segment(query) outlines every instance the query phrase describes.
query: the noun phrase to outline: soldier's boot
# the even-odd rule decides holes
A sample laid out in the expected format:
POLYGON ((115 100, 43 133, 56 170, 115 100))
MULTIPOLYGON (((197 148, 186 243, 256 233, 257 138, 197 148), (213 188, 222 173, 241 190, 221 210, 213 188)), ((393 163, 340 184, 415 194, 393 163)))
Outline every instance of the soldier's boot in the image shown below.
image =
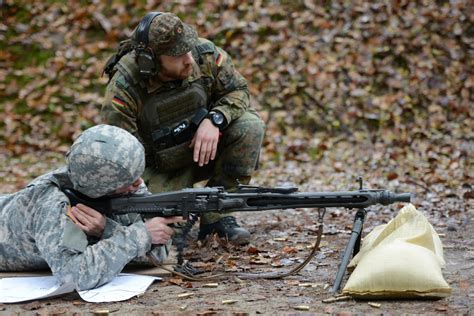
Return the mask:
POLYGON ((208 224, 201 224, 198 239, 205 239, 208 235, 212 234, 217 233, 219 237, 225 239, 234 245, 247 245, 250 241, 250 232, 246 229, 237 224, 235 217, 231 216, 223 217, 216 222, 208 224))

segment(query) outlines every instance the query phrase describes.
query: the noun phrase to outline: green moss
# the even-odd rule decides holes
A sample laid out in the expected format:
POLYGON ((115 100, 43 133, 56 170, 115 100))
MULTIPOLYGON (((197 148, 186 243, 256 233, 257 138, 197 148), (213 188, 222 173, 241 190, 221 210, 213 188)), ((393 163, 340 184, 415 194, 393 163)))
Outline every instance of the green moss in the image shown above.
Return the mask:
POLYGON ((261 39, 266 39, 268 36, 273 35, 277 35, 278 33, 278 31, 277 30, 272 28, 268 25, 263 25, 261 26, 260 26, 256 32, 256 33, 260 38, 261 39))
POLYGON ((34 67, 44 65, 50 58, 54 56, 54 52, 49 50, 45 50, 37 44, 33 44, 26 47, 23 45, 10 45, 5 49, 17 58, 14 61, 14 68, 19 69, 32 66, 34 67))
POLYGON ((10 5, 6 4, 2 4, 2 10, 5 14, 7 16, 15 16, 15 21, 16 23, 20 23, 29 24, 31 21, 31 15, 30 11, 26 5, 20 4, 16 4, 10 5))
POLYGON ((31 109, 28 106, 25 100, 18 100, 18 101, 15 106, 13 112, 20 115, 30 113, 31 109))
POLYGON ((320 150, 316 147, 312 147, 310 148, 308 153, 312 161, 319 161, 322 157, 324 153, 324 151, 320 150))
POLYGON ((34 77, 26 75, 24 75, 18 76, 11 73, 10 73, 6 76, 5 81, 5 83, 8 84, 14 81, 16 81, 16 84, 21 87, 22 87, 31 82, 34 78, 34 77))

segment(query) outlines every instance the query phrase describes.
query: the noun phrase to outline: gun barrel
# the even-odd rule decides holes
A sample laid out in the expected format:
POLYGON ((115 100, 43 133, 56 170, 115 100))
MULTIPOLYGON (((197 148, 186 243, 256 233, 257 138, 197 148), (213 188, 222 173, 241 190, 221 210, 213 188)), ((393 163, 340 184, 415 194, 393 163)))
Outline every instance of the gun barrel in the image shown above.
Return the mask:
POLYGON ((378 203, 379 203, 383 205, 388 205, 397 202, 410 202, 411 200, 411 194, 409 193, 393 193, 389 191, 382 191, 379 197, 378 203))
POLYGON ((394 194, 394 201, 399 202, 411 202, 412 194, 410 193, 400 193, 398 194, 394 194))
MULTIPOLYGON (((359 208, 365 208, 375 204, 387 205, 399 202, 409 202, 411 198, 411 193, 401 193, 397 194, 386 190, 363 190, 359 191, 337 192, 305 192, 289 194, 269 193, 260 194, 256 193, 242 194, 227 194, 229 200, 235 199, 242 200, 242 206, 234 205, 233 211, 254 211, 274 209, 301 208, 334 207, 359 208)), ((229 208, 224 207, 223 211, 229 208)))

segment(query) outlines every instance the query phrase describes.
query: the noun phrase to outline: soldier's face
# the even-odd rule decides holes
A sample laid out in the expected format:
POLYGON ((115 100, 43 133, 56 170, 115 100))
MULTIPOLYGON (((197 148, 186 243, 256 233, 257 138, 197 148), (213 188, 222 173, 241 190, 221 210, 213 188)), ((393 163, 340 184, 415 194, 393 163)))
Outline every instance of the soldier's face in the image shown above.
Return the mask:
POLYGON ((161 69, 159 74, 162 80, 181 80, 185 79, 191 75, 193 70, 193 66, 194 60, 191 51, 185 54, 180 56, 171 56, 163 55, 159 56, 161 63, 161 69))
POLYGON ((125 186, 115 190, 113 193, 113 195, 120 195, 132 193, 136 192, 139 188, 142 183, 143 183, 143 179, 141 177, 139 178, 131 184, 127 186, 125 186))

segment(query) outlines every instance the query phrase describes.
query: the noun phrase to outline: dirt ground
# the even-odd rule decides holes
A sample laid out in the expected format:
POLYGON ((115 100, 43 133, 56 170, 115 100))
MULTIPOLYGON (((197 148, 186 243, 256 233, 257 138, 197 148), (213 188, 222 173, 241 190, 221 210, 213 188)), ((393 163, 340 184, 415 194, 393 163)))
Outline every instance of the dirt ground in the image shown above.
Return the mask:
MULTIPOLYGON (((414 205, 427 216, 443 242, 445 259, 447 264, 443 272, 444 277, 453 290, 449 297, 437 300, 412 299, 408 300, 378 300, 364 301, 349 299, 333 302, 323 302, 332 296, 328 291, 333 283, 342 252, 349 237, 350 230, 355 210, 329 209, 324 220, 324 233, 319 252, 306 268, 298 274, 282 280, 241 280, 231 276, 231 272, 245 270, 255 272, 284 271, 305 258, 310 251, 309 247, 316 237, 317 219, 315 210, 291 210, 238 214, 239 221, 252 232, 252 243, 243 247, 233 247, 220 243, 213 239, 201 244, 191 238, 196 236, 197 228, 193 229, 186 257, 197 267, 212 273, 227 271, 229 278, 217 281, 216 287, 207 287, 208 282, 187 281, 177 277, 166 277, 163 281, 154 283, 143 295, 124 302, 96 304, 84 302, 74 293, 62 297, 18 304, 0 304, 0 315, 87 315, 107 311, 112 315, 126 315, 195 314, 199 315, 222 314, 226 315, 285 314, 297 315, 314 314, 333 314, 338 315, 361 314, 381 314, 388 315, 411 314, 467 315, 472 313, 474 304, 474 291, 471 283, 474 278, 474 212, 472 195, 464 194, 472 188, 468 185, 452 187, 443 186, 427 191, 414 181, 401 177, 398 182, 375 181, 379 174, 375 174, 369 182, 373 188, 388 182, 387 189, 415 193, 414 205)), ((333 167, 317 169, 319 177, 315 177, 316 170, 303 162, 285 168, 269 165, 256 176, 255 182, 265 184, 276 184, 267 180, 274 175, 279 185, 294 177, 301 179, 300 191, 336 190, 347 183, 347 169, 335 174, 333 167)), ((364 228, 364 236, 376 226, 388 222, 403 205, 395 204, 387 207, 375 206, 370 208, 364 228)), ((323 158, 319 165, 334 166, 333 158, 323 158)), ((346 150, 343 146, 334 148, 334 152, 346 150)))

